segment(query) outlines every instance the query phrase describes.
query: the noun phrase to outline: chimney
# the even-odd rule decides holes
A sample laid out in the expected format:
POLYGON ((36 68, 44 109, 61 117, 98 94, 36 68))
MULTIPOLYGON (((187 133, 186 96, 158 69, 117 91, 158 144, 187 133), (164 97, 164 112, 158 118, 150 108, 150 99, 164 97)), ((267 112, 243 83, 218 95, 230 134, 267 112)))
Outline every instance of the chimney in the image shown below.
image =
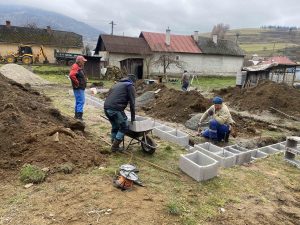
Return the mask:
POLYGON ((193 37, 195 42, 198 42, 199 38, 199 36, 198 31, 194 31, 194 33, 193 37))
POLYGON ((214 34, 213 36, 212 34, 212 37, 214 44, 217 44, 218 40, 218 35, 214 34))
POLYGON ((6 23, 6 27, 9 28, 11 27, 11 21, 7 20, 6 23))
POLYGON ((168 29, 166 31, 166 35, 165 44, 168 46, 170 46, 170 31, 171 31, 168 26, 168 29))
POLYGON ((46 29, 47 29, 47 33, 51 34, 52 32, 52 30, 50 26, 47 26, 46 29))

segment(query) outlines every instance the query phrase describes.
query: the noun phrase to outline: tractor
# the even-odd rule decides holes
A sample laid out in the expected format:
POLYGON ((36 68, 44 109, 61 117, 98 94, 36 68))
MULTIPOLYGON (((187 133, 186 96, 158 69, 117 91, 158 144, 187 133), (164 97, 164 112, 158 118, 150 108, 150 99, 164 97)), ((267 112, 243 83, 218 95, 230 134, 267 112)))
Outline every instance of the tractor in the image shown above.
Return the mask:
POLYGON ((12 53, 6 56, 5 59, 7 63, 12 63, 21 62, 24 64, 28 65, 33 63, 33 57, 35 62, 35 63, 39 62, 39 57, 41 54, 44 58, 45 59, 43 63, 47 63, 49 62, 44 52, 43 46, 40 47, 40 50, 38 54, 34 57, 32 49, 32 47, 28 45, 19 45, 18 48, 18 52, 16 53, 12 53))

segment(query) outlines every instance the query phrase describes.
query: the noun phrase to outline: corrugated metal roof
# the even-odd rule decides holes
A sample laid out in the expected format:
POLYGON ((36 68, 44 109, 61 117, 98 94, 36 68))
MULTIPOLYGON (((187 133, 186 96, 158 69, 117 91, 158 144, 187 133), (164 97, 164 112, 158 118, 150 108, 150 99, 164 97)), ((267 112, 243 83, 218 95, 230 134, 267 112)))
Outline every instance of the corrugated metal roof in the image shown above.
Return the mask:
POLYGON ((263 71, 269 69, 278 65, 277 63, 271 63, 267 64, 262 64, 246 67, 244 67, 243 70, 250 71, 263 71))
POLYGON ((149 54, 151 51, 145 40, 143 38, 131 37, 120 36, 110 35, 100 35, 97 44, 95 51, 95 54, 98 54, 100 50, 101 51, 106 51, 116 53, 137 54, 149 54))
POLYGON ((145 32, 141 32, 140 37, 144 37, 146 41, 150 47, 151 50, 155 52, 164 52, 185 53, 201 53, 201 51, 194 40, 191 36, 183 35, 175 35, 171 34, 170 37, 170 46, 165 45, 166 34, 164 33, 145 32))
POLYGON ((7 43, 13 43, 32 44, 47 45, 61 47, 76 47, 80 48, 84 46, 83 45, 82 36, 78 34, 71 32, 62 31, 54 30, 47 31, 47 29, 36 28, 22 27, 13 26, 9 27, 5 25, 0 25, 0 42, 7 43))
POLYGON ((262 62, 262 64, 265 64, 276 63, 280 65, 298 65, 287 57, 285 56, 273 56, 275 57, 271 57, 267 59, 268 60, 262 62))

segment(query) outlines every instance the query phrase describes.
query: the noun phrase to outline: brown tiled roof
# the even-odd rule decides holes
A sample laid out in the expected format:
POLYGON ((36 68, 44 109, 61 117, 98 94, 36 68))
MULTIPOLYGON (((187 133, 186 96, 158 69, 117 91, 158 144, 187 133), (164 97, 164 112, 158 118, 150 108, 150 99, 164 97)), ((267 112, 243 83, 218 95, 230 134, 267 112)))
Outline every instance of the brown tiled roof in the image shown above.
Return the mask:
POLYGON ((175 35, 171 34, 170 37, 170 47, 165 44, 166 35, 167 34, 163 33, 145 32, 141 32, 140 37, 146 38, 145 39, 149 45, 152 51, 157 52, 161 52, 192 53, 201 53, 201 51, 191 36, 185 35, 175 35))
POLYGON ((116 53, 139 54, 148 54, 151 52, 149 47, 146 42, 143 38, 129 37, 122 36, 108 35, 100 35, 97 44, 95 51, 95 54, 98 54, 100 50, 101 51, 106 51, 116 53))
POLYGON ((226 55, 237 56, 244 56, 245 54, 243 51, 235 42, 228 40, 219 39, 216 45, 213 41, 212 38, 199 36, 201 37, 199 37, 198 45, 204 54, 226 55))
POLYGON ((34 28, 24 27, 20 27, 14 26, 8 27, 5 25, 0 25, 0 43, 12 43, 31 44, 46 45, 60 47, 74 47, 79 48, 83 47, 82 36, 78 34, 71 32, 52 30, 48 31, 47 29, 34 28))

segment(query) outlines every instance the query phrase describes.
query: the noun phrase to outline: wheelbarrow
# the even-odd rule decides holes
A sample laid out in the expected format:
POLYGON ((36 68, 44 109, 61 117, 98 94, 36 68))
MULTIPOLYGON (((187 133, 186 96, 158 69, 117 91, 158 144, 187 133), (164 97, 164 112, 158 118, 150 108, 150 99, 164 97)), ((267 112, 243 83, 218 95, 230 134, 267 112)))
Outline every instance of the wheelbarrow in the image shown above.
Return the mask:
POLYGON ((129 143, 125 149, 125 141, 124 143, 125 137, 123 140, 123 147, 125 151, 132 145, 141 143, 140 144, 143 151, 148 154, 153 154, 155 151, 157 147, 156 143, 155 142, 149 135, 152 131, 152 129, 143 131, 134 131, 129 129, 125 132, 125 136, 127 136, 131 139, 129 143))

